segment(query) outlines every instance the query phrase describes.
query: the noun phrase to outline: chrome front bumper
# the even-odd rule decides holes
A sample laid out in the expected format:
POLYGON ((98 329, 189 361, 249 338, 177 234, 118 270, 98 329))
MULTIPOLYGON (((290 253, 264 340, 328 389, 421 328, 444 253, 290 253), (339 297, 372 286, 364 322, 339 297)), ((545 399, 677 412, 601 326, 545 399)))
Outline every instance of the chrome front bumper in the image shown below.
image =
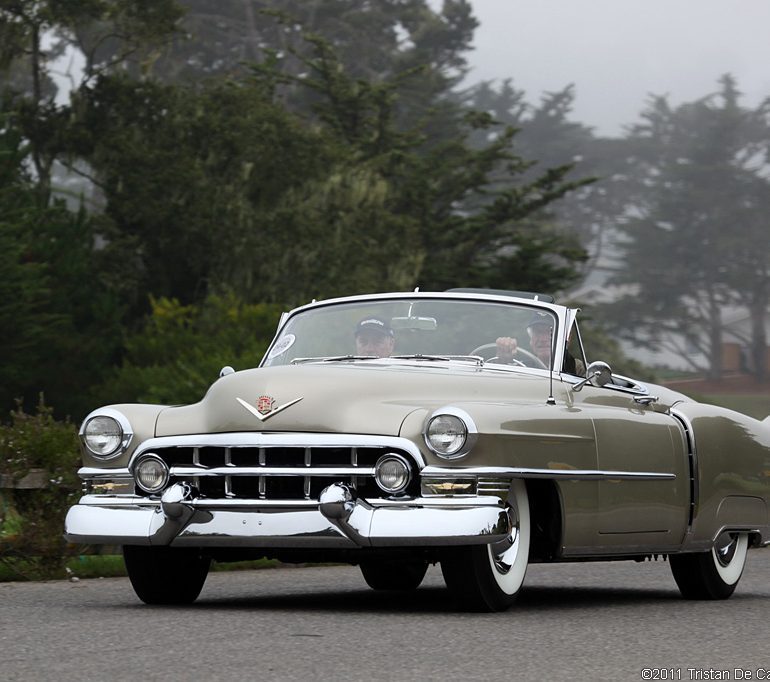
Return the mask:
POLYGON ((504 539, 511 532, 511 520, 500 499, 493 496, 418 498, 403 500, 379 500, 370 503, 356 498, 355 492, 349 485, 331 484, 321 494, 319 499, 288 503, 272 503, 264 501, 212 500, 197 498, 187 484, 176 484, 165 491, 160 501, 133 496, 85 495, 67 514, 64 537, 71 543, 124 545, 161 545, 207 547, 323 548, 434 546, 487 544, 504 539))

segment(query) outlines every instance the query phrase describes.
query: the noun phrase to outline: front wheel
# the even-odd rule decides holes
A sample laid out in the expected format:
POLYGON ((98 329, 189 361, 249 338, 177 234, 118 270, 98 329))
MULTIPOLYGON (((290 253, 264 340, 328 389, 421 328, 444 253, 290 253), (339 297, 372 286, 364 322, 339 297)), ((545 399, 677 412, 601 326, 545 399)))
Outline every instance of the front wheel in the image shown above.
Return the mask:
POLYGON ((452 551, 441 561, 442 572, 447 586, 461 607, 470 611, 501 611, 507 609, 516 600, 523 583, 528 563, 530 540, 530 512, 525 481, 513 480, 506 500, 512 528, 510 535, 502 541, 488 545, 463 547, 452 551))
POLYGON ((748 546, 748 533, 724 533, 717 541, 716 545, 709 552, 675 555, 669 557, 672 573, 682 596, 686 599, 726 599, 732 595, 742 574, 746 561, 748 546))
POLYGON ((148 605, 176 605, 192 603, 197 599, 208 574, 211 558, 202 556, 198 549, 136 546, 124 546, 123 550, 124 560, 132 587, 139 598, 148 605))

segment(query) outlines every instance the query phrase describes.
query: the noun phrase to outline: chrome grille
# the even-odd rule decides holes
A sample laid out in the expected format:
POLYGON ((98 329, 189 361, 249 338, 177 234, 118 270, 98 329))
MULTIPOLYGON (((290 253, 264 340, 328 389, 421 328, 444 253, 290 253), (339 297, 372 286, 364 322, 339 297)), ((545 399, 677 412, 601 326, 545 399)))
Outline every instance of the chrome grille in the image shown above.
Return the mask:
POLYGON ((380 497, 384 495, 373 479, 376 461, 385 453, 396 452, 413 462, 407 452, 383 446, 345 446, 339 447, 323 446, 269 445, 263 446, 241 445, 233 446, 217 445, 195 446, 175 445, 150 449, 170 466, 171 483, 184 481, 196 487, 202 497, 213 499, 311 500, 317 498, 325 487, 334 482, 351 483, 362 497, 380 497))

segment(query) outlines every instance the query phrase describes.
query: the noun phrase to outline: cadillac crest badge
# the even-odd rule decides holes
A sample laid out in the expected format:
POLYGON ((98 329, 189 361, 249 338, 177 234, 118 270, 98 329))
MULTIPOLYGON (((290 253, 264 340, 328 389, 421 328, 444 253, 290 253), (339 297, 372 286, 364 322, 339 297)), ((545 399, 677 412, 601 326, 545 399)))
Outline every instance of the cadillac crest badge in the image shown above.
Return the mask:
POLYGON ((257 410, 260 414, 265 415, 269 414, 273 410, 273 406, 275 402, 274 398, 270 396, 266 395, 261 395, 257 400, 256 404, 257 410))

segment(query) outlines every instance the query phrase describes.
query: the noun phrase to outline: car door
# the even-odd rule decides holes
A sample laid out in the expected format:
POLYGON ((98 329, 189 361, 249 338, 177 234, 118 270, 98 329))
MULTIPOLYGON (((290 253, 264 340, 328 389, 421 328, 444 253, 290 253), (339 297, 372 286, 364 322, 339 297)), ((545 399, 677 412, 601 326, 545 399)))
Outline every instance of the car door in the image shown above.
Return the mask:
POLYGON ((591 418, 595 429, 598 469, 602 476, 599 481, 595 525, 598 544, 611 552, 633 551, 633 548, 666 549, 680 546, 687 528, 690 488, 690 476, 686 445, 680 427, 668 411, 668 407, 652 400, 645 387, 625 378, 614 376, 614 383, 601 387, 587 385, 572 394, 575 404, 591 418))
MULTIPOLYGON (((622 376, 614 375, 612 382, 601 387, 588 384, 578 391, 569 391, 574 405, 593 421, 596 443, 598 471, 605 473, 599 477, 597 503, 593 520, 597 542, 609 552, 622 552, 634 547, 666 548, 680 546, 687 528, 690 499, 690 476, 688 454, 684 435, 678 423, 669 413, 669 407, 653 397, 644 385, 622 376)), ((570 310, 567 319, 568 332, 564 341, 566 355, 576 360, 573 376, 568 368, 562 374, 567 384, 574 385, 582 380, 588 363, 576 318, 578 310, 570 310)))

